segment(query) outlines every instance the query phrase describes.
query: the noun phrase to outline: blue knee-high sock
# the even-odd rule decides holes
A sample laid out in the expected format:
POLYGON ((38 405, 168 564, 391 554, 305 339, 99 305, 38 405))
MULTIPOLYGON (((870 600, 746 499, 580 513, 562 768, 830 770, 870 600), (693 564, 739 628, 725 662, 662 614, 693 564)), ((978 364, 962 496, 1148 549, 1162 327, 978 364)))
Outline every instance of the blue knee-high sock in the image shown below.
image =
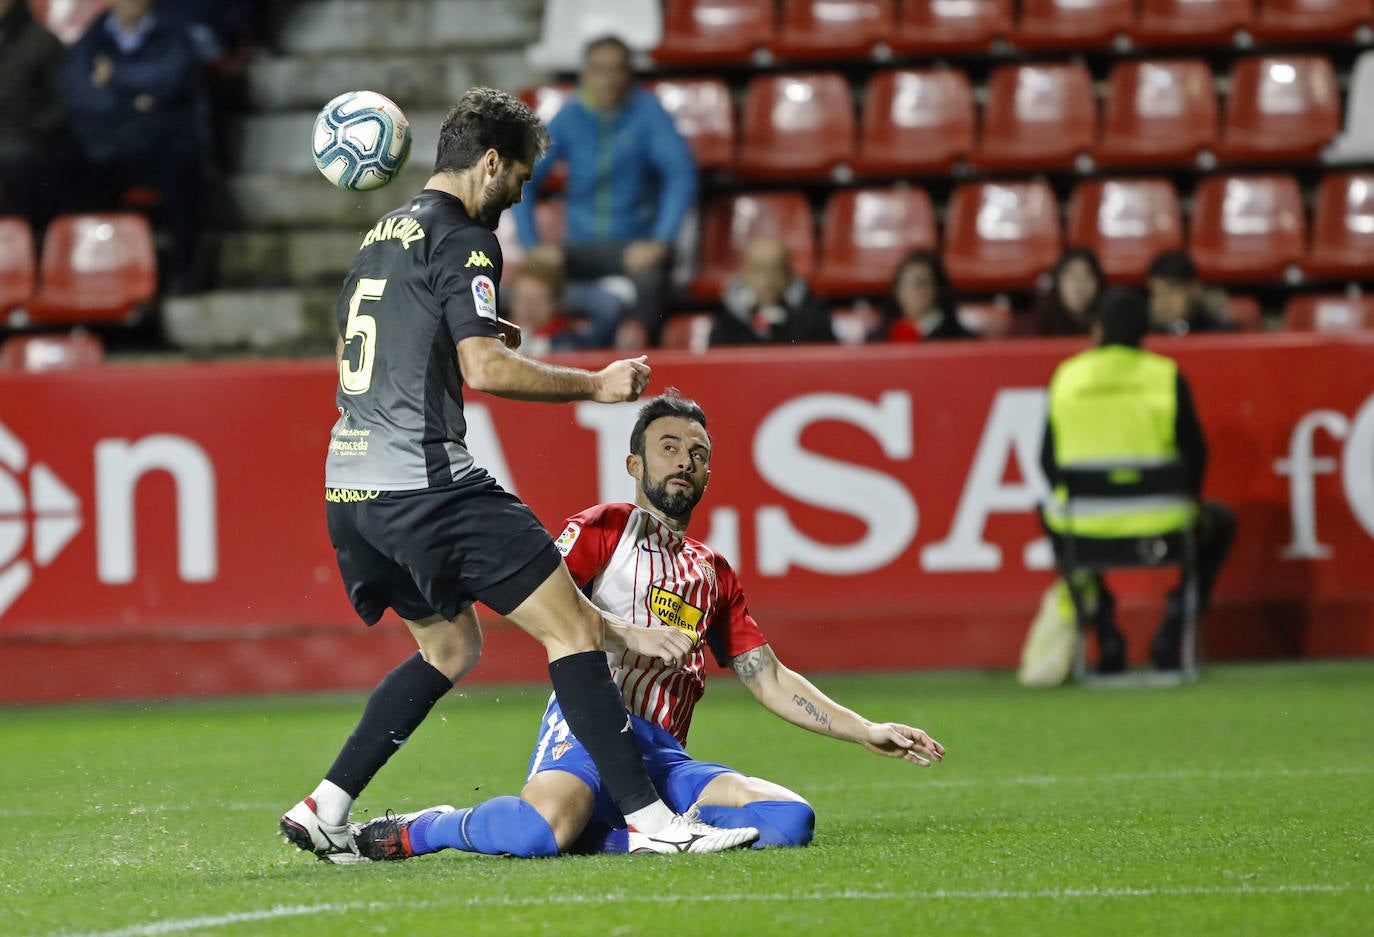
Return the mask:
POLYGON ((815 814, 811 806, 803 801, 757 801, 742 807, 727 807, 711 805, 699 805, 697 809, 702 821, 711 825, 724 828, 756 827, 759 831, 760 837, 752 846, 756 849, 775 847, 799 847, 809 845, 814 835, 815 814))
POLYGON ((417 818, 409 829, 412 853, 421 855, 449 848, 490 855, 510 855, 523 858, 556 856, 559 850, 551 827, 533 806, 517 797, 501 796, 473 807, 460 809, 449 813, 430 813, 417 818))

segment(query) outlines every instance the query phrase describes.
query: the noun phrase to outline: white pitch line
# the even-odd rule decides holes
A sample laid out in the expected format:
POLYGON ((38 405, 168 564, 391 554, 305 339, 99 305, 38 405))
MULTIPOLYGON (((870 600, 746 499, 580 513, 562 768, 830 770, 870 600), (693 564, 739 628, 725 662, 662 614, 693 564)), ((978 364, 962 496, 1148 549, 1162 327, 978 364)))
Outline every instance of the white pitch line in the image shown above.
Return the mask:
POLYGON ((311 915, 325 913, 336 913, 355 910, 368 906, 362 903, 332 904, 279 906, 257 911, 233 912, 220 915, 183 919, 174 919, 130 926, 115 930, 76 935, 67 935, 67 937, 156 937, 196 930, 236 925, 241 923, 311 915))
MULTIPOLYGON (((526 907, 556 905, 622 905, 626 903, 732 903, 742 902, 793 903, 801 901, 1009 901, 1153 898, 1262 895, 1322 895, 1373 892, 1374 886, 1366 884, 1312 883, 1264 886, 1101 888, 1074 888, 1031 890, 946 890, 891 892, 850 890, 796 894, 661 894, 647 895, 619 893, 592 895, 531 896, 518 898, 498 897, 473 897, 449 902, 429 900, 402 905, 407 911, 449 907, 526 907)), ((380 902, 279 906, 264 910, 156 922, 108 931, 60 935, 64 937, 153 937, 279 918, 357 911, 384 912, 400 906, 380 902)))

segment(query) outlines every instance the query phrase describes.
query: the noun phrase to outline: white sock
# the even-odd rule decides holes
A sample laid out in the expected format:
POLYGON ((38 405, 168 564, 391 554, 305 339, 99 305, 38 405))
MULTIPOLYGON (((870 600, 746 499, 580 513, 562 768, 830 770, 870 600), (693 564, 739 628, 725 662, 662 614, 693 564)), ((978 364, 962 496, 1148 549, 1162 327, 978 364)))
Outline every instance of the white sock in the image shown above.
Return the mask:
POLYGON ((661 831, 672 821, 675 815, 663 801, 659 800, 649 806, 630 813, 625 816, 627 824, 633 827, 636 831, 652 835, 661 831))
POLYGON ((354 798, 331 781, 323 780, 311 795, 316 805, 316 813, 324 824, 338 826, 346 823, 354 798))

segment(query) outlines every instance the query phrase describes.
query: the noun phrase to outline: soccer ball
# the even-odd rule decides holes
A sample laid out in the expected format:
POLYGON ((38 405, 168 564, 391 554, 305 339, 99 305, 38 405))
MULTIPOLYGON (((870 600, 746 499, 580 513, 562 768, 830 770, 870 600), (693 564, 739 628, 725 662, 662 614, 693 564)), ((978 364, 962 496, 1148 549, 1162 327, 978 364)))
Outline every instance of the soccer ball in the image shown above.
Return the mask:
POLYGON ((411 145, 409 122, 403 111, 387 97, 372 91, 351 91, 335 97, 319 113, 313 126, 312 151, 316 165, 327 179, 340 188, 351 191, 364 191, 378 188, 392 181, 406 163, 411 145))

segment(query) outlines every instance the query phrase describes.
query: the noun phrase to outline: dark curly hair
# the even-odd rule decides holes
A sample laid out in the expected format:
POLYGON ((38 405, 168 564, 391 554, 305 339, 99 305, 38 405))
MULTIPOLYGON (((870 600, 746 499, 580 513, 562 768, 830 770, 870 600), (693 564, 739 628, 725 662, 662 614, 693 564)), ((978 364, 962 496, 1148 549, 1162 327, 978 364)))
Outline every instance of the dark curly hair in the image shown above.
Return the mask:
POLYGON ((527 105, 508 93, 487 87, 474 87, 467 92, 449 112, 440 129, 434 172, 458 172, 472 167, 488 149, 494 149, 503 161, 519 160, 532 164, 548 147, 548 131, 527 105))

